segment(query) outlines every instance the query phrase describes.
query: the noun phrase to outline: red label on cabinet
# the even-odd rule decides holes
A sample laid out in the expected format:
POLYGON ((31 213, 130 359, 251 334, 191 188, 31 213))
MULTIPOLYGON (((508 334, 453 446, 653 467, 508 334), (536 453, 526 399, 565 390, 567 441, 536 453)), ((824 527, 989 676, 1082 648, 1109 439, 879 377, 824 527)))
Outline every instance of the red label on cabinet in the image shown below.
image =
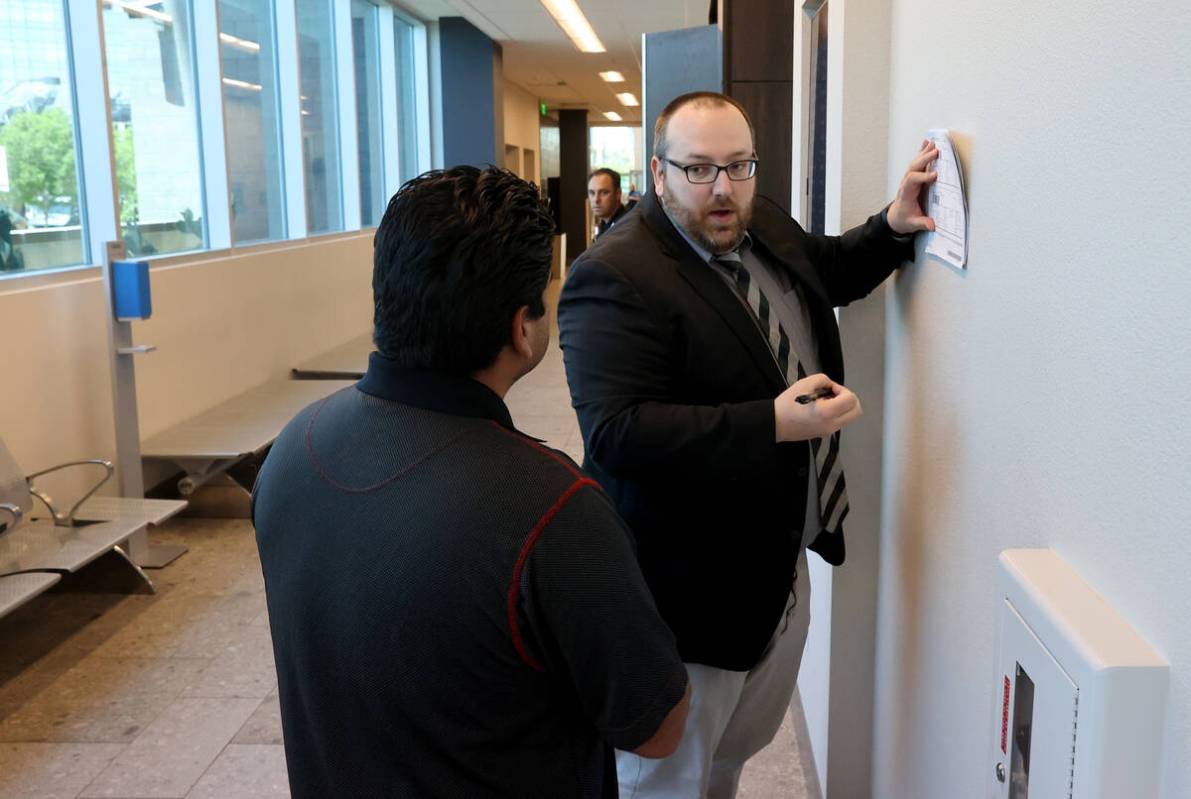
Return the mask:
POLYGON ((1009 708, 1011 685, 1009 677, 1005 675, 1004 680, 1002 711, 1001 747, 1003 754, 1007 754, 1007 740, 1009 716, 1009 708))

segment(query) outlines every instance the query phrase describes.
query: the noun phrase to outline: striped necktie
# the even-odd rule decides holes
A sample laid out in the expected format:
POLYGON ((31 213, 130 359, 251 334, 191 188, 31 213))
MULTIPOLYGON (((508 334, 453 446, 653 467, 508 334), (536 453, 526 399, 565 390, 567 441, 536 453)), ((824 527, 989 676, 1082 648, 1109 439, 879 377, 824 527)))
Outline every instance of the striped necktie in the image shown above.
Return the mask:
MULTIPOLYGON (((713 260, 724 268, 733 276, 735 289, 751 311, 755 322, 767 341, 787 385, 807 376, 797 355, 792 349, 790 338, 775 313, 771 312, 770 302, 744 266, 737 251, 715 256, 713 260)), ((822 533, 841 534, 844 519, 849 510, 845 479, 840 454, 840 435, 838 431, 825 440, 819 437, 810 441, 815 461, 822 533)))

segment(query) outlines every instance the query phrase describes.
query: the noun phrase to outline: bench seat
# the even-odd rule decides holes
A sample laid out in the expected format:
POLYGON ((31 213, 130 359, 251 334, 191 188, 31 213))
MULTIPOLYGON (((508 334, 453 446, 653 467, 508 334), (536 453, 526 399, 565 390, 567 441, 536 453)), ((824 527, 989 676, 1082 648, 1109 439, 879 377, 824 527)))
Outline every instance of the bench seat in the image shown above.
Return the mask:
POLYGON ((48 520, 33 520, 24 523, 0 537, 0 576, 26 571, 74 572, 122 543, 145 526, 119 520, 69 526, 56 525, 48 520))
POLYGON ((0 617, 4 616, 50 588, 61 580, 61 575, 54 573, 28 573, 26 574, 17 574, 0 577, 0 617))
POLYGON ((171 463, 185 474, 177 486, 181 494, 188 495, 216 475, 227 472, 247 490, 251 490, 251 479, 231 471, 237 464, 266 450, 289 421, 305 407, 341 389, 355 385, 351 380, 279 380, 269 382, 234 397, 196 416, 147 438, 141 445, 142 460, 171 463))
POLYGON ((367 368, 369 356, 375 349, 371 334, 365 334, 317 356, 292 369, 291 377, 296 380, 358 380, 362 378, 367 368))
POLYGON ((142 499, 119 497, 93 496, 82 504, 74 514, 75 520, 82 522, 96 522, 121 520, 142 525, 158 525, 171 518, 186 508, 188 503, 184 500, 152 499, 142 499))

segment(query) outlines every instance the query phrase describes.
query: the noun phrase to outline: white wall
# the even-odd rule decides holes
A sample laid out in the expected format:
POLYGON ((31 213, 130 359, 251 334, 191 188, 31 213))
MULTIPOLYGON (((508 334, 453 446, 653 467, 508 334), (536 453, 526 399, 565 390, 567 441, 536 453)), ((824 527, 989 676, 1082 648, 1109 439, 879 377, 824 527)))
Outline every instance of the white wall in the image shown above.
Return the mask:
MULTIPOLYGON (((865 299, 840 310, 839 319, 847 369, 846 382, 860 397, 866 414, 842 438, 842 453, 848 476, 850 513, 846 524, 848 556, 843 568, 829 567, 813 554, 809 560, 813 589, 811 630, 798 682, 819 781, 828 797, 864 796, 871 781, 872 723, 883 435, 885 288, 880 288, 865 299)), ((889 10, 888 0, 831 0, 829 14, 825 228, 833 235, 861 223, 887 203, 889 10)), ((806 73, 809 56, 809 36, 804 15, 795 15, 794 171, 792 207, 801 208, 805 171, 806 73)), ((896 157, 906 163, 909 152, 896 157)))
POLYGON ((888 189, 895 187, 904 153, 916 147, 928 126, 949 126, 957 131, 969 185, 970 269, 961 274, 923 256, 897 279, 888 303, 888 374, 873 796, 926 798, 983 797, 994 765, 990 760, 996 555, 1007 547, 1054 547, 1172 663, 1161 795, 1167 799, 1191 796, 1191 595, 1186 584, 1191 573, 1188 393, 1191 389, 1191 201, 1191 158, 1191 61, 1186 48, 1191 8, 1179 2, 1063 3, 897 0, 893 1, 888 189))
MULTIPOLYGON (((540 184, 540 113, 538 99, 516 84, 506 81, 504 85, 503 107, 504 119, 504 141, 506 145, 514 145, 523 150, 528 149, 534 152, 532 174, 522 176, 532 182, 540 184)), ((513 164, 506 164, 508 168, 513 168, 513 164)))
MULTIPOLYGON (((137 358, 140 431, 145 437, 268 379, 285 377, 291 366, 371 329, 371 229, 361 233, 180 259, 151 270, 153 318, 134 325, 134 342, 158 345, 157 351, 137 358)), ((0 381, 0 434, 27 473, 71 459, 115 456, 114 429, 102 275, 97 268, 48 276, 32 276, 0 280, 0 340, 5 342, 0 381)), ((49 488, 66 494, 82 485, 78 479, 50 481, 49 488)))

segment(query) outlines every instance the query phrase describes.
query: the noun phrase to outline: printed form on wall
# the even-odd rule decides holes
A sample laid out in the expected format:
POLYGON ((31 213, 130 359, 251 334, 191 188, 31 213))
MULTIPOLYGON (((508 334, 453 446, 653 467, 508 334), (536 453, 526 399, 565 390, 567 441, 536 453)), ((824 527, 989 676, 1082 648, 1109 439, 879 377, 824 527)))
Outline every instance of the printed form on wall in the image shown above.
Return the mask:
POLYGON ((926 135, 937 147, 939 154, 933 165, 939 176, 929 189, 927 213, 935 222, 936 230, 927 234, 926 252, 957 268, 966 268, 967 254, 967 230, 968 224, 966 198, 962 170, 948 131, 944 128, 930 129, 926 135))

